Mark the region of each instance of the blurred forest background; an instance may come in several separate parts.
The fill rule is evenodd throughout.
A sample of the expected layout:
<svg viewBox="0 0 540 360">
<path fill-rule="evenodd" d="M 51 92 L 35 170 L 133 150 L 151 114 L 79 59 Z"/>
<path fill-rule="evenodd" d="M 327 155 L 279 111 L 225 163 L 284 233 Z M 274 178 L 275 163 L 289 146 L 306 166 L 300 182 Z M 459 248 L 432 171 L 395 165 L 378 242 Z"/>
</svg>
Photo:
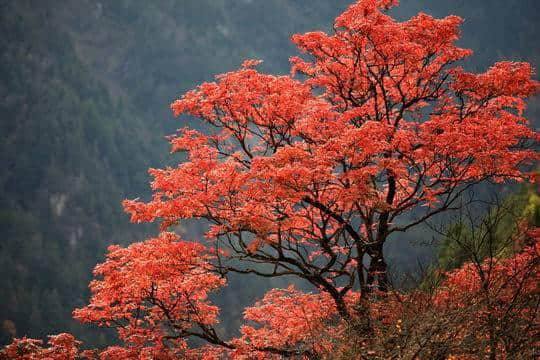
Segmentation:
<svg viewBox="0 0 540 360">
<path fill-rule="evenodd" d="M 72 320 L 70 311 L 87 303 L 91 271 L 110 244 L 138 241 L 157 231 L 155 226 L 130 224 L 120 205 L 121 199 L 149 196 L 147 169 L 180 162 L 182 157 L 169 155 L 165 136 L 188 124 L 172 117 L 168 104 L 182 93 L 203 81 L 211 81 L 214 75 L 235 69 L 246 58 L 264 59 L 261 72 L 288 73 L 288 57 L 298 53 L 288 40 L 293 33 L 320 30 L 330 31 L 333 19 L 347 7 L 352 0 L 103 0 L 0 0 L 0 235 L 0 347 L 14 336 L 42 337 L 67 330 L 90 345 L 102 345 L 110 340 L 106 333 L 99 333 Z M 460 45 L 474 50 L 476 55 L 464 65 L 470 70 L 481 71 L 498 59 L 529 61 L 538 69 L 540 60 L 539 29 L 540 0 L 403 0 L 393 15 L 403 20 L 421 11 L 440 17 L 453 13 L 465 19 Z M 230 287 L 215 300 L 221 305 L 224 332 L 237 327 L 244 306 L 252 303 L 271 284 L 251 278 L 233 279 Z M 431 240 L 432 234 L 426 231 L 395 239 L 388 250 L 394 271 L 403 272 L 414 267 L 418 260 L 430 261 L 438 254 L 435 246 L 422 247 L 417 243 Z M 540 100 L 532 99 L 527 115 L 535 127 L 539 124 Z M 184 224 L 184 237 L 191 240 L 201 235 L 201 225 Z"/>
</svg>

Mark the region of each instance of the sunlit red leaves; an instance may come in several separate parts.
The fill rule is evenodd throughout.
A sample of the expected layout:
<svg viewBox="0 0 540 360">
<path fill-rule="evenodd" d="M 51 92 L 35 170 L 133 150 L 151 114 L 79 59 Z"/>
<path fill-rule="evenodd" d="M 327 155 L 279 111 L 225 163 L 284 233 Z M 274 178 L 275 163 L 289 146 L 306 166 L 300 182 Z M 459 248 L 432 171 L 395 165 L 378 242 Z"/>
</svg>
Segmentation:
<svg viewBox="0 0 540 360">
<path fill-rule="evenodd" d="M 236 228 L 235 224 L 252 223 L 254 232 L 268 233 L 266 222 L 285 216 L 294 217 L 295 213 L 275 214 L 275 209 L 287 202 L 297 204 L 307 193 L 327 204 L 339 204 L 339 212 L 358 206 L 366 213 L 397 207 L 401 213 L 418 205 L 437 206 L 441 198 L 461 185 L 489 179 L 497 181 L 522 178 L 521 165 L 536 158 L 535 152 L 515 149 L 521 140 L 538 138 L 521 115 L 525 106 L 523 98 L 538 91 L 538 83 L 531 80 L 532 70 L 529 64 L 505 62 L 497 63 L 485 73 L 478 75 L 451 68 L 452 63 L 472 53 L 453 44 L 459 35 L 460 18 L 453 16 L 438 20 L 424 13 L 403 22 L 397 22 L 383 11 L 389 7 L 397 5 L 396 1 L 364 1 L 356 3 L 336 19 L 336 34 L 317 32 L 293 35 L 293 41 L 304 51 L 312 55 L 314 60 L 292 59 L 292 72 L 301 72 L 308 76 L 301 81 L 288 76 L 264 75 L 253 69 L 260 61 L 247 59 L 240 70 L 218 76 L 216 82 L 203 84 L 170 105 L 176 116 L 185 113 L 199 117 L 217 127 L 219 132 L 211 136 L 187 129 L 171 139 L 172 151 L 187 151 L 189 161 L 174 169 L 153 170 L 155 197 L 149 204 L 127 200 L 124 205 L 134 221 L 150 221 L 162 217 L 164 228 L 180 218 L 200 217 L 215 218 Z M 396 180 L 397 187 L 393 202 L 382 207 L 388 187 L 372 180 L 390 173 Z M 325 94 L 317 96 L 312 87 L 321 87 Z M 433 110 L 431 114 L 425 110 L 429 105 Z"/>
<path fill-rule="evenodd" d="M 0 351 L 0 358 L 12 359 L 29 360 L 46 360 L 50 359 L 59 360 L 74 360 L 79 354 L 79 347 L 81 342 L 76 340 L 71 334 L 64 333 L 50 336 L 49 335 L 48 346 L 43 348 L 41 340 L 25 338 L 14 339 L 12 343 L 5 347 L 1 353 Z"/>
<path fill-rule="evenodd" d="M 147 351 L 168 353 L 167 342 L 176 343 L 167 337 L 172 334 L 179 333 L 196 325 L 206 326 L 216 324 L 218 309 L 207 300 L 208 293 L 224 285 L 224 279 L 212 273 L 207 263 L 211 257 L 203 245 L 193 242 L 182 241 L 174 233 L 162 233 L 159 237 L 130 245 L 126 248 L 111 246 L 105 262 L 97 266 L 94 273 L 97 278 L 90 285 L 92 296 L 89 306 L 74 311 L 74 317 L 83 322 L 92 322 L 102 326 L 118 327 L 119 337 L 131 346 L 133 351 Z M 175 346 L 175 351 L 186 345 L 178 342 Z M 153 343 L 149 350 L 145 350 L 149 343 Z M 114 354 L 115 347 L 108 350 Z"/>
<path fill-rule="evenodd" d="M 245 310 L 245 319 L 261 324 L 255 327 L 246 325 L 241 328 L 244 341 L 254 347 L 263 348 L 267 346 L 272 346 L 278 348 L 296 348 L 300 345 L 310 350 L 315 347 L 324 345 L 322 334 L 328 330 L 329 320 L 336 314 L 335 305 L 330 297 L 324 294 L 307 294 L 290 287 L 286 289 L 274 289 L 267 293 L 263 299 L 253 306 Z"/>
<path fill-rule="evenodd" d="M 506 96 L 511 97 L 524 97 L 532 95 L 538 91 L 539 85 L 537 81 L 530 81 L 534 72 L 530 64 L 523 62 L 516 62 L 504 61 L 496 63 L 483 74 L 477 74 L 466 72 L 461 68 L 457 68 L 451 72 L 455 79 L 454 85 L 452 86 L 455 91 L 459 92 L 478 100 L 482 100 L 494 97 Z M 520 99 L 512 99 L 516 102 Z"/>
<path fill-rule="evenodd" d="M 484 296 L 491 301 L 498 311 L 504 311 L 517 295 L 530 294 L 539 291 L 540 277 L 539 261 L 540 257 L 540 237 L 537 236 L 539 228 L 535 228 L 529 232 L 533 237 L 534 244 L 512 258 L 506 259 L 489 258 L 481 264 L 468 263 L 456 270 L 449 273 L 434 299 L 434 303 L 438 306 L 467 306 L 470 302 L 478 301 Z"/>
</svg>

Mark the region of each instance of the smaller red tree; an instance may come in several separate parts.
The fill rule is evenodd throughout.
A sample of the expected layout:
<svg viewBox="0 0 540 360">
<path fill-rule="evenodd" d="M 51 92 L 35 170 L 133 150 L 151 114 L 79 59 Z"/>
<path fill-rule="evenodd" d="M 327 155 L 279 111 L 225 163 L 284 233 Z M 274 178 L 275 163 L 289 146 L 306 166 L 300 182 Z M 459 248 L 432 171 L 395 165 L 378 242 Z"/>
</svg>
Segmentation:
<svg viewBox="0 0 540 360">
<path fill-rule="evenodd" d="M 72 360 L 79 356 L 79 347 L 81 342 L 76 340 L 72 335 L 65 333 L 64 333 L 53 336 L 49 336 L 48 347 L 43 349 L 42 345 L 43 341 L 34 339 L 25 338 L 16 339 L 9 345 L 4 348 L 0 353 L 0 359 L 42 360 L 50 359 L 65 360 Z M 84 352 L 80 354 L 84 356 Z"/>
<path fill-rule="evenodd" d="M 212 327 L 217 323 L 218 308 L 208 302 L 208 293 L 226 284 L 225 280 L 210 270 L 209 262 L 212 257 L 203 245 L 193 242 L 182 241 L 178 236 L 172 233 L 163 232 L 156 238 L 133 244 L 126 248 L 111 246 L 105 262 L 97 266 L 93 273 L 100 279 L 92 282 L 89 286 L 93 294 L 89 306 L 74 311 L 74 317 L 82 322 L 95 323 L 101 326 L 118 328 L 119 338 L 127 344 L 126 348 L 112 347 L 106 351 L 107 356 L 116 356 L 122 358 L 143 356 L 173 358 L 187 349 L 185 338 L 192 336 L 217 339 Z"/>
</svg>

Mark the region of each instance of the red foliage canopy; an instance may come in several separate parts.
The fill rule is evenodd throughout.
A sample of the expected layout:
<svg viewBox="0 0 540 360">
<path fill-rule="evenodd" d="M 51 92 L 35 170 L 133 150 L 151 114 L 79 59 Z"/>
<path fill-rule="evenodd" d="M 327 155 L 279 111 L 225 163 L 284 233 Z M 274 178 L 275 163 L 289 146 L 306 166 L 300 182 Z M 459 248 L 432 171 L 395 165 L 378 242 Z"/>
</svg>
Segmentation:
<svg viewBox="0 0 540 360">
<path fill-rule="evenodd" d="M 187 93 L 171 105 L 174 114 L 191 114 L 216 128 L 210 135 L 186 128 L 170 139 L 173 152 L 186 151 L 188 160 L 174 168 L 152 169 L 154 195 L 151 202 L 125 200 L 124 206 L 135 222 L 160 220 L 163 230 L 182 219 L 203 217 L 213 224 L 206 236 L 231 251 L 229 258 L 240 258 L 246 262 L 275 264 L 273 272 L 228 266 L 225 258 L 220 264 L 224 271 L 252 272 L 267 276 L 298 275 L 332 295 L 342 316 L 347 317 L 343 297 L 359 282 L 362 294 L 367 294 L 376 282 L 382 290 L 387 284 L 383 244 L 392 233 L 405 231 L 444 211 L 463 205 L 462 193 L 473 185 L 485 181 L 522 180 L 528 176 L 521 170 L 523 164 L 537 158 L 537 154 L 520 146 L 527 139 L 537 139 L 538 135 L 527 127 L 524 98 L 535 93 L 540 85 L 530 78 L 533 72 L 529 63 L 499 62 L 482 74 L 471 73 L 452 65 L 472 53 L 455 45 L 461 19 L 455 16 L 437 19 L 422 13 L 405 22 L 398 22 L 384 12 L 397 1 L 362 0 L 353 5 L 336 19 L 333 35 L 317 32 L 293 35 L 292 41 L 309 56 L 305 59 L 293 56 L 291 75 L 277 76 L 262 74 L 253 68 L 260 62 L 248 59 L 240 70 L 217 76 L 216 82 L 206 83 Z M 371 260 L 367 276 L 361 266 L 366 253 Z M 422 215 L 411 221 L 411 210 L 425 209 Z M 346 285 L 337 290 L 336 278 Z"/>
</svg>

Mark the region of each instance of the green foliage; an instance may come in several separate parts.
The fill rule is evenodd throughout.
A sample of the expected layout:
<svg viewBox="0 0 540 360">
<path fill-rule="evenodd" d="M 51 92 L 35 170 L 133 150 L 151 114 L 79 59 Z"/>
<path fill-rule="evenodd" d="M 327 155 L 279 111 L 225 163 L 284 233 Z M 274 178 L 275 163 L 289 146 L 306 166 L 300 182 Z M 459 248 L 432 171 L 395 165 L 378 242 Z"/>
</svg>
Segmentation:
<svg viewBox="0 0 540 360">
<path fill-rule="evenodd" d="M 443 270 L 451 270 L 459 267 L 466 262 L 479 261 L 492 256 L 499 258 L 505 258 L 511 256 L 522 242 L 525 235 L 522 228 L 528 226 L 540 226 L 540 197 L 536 188 L 532 185 L 522 186 L 518 192 L 507 196 L 501 203 L 491 208 L 485 216 L 481 217 L 480 222 L 475 224 L 470 213 L 465 216 L 448 228 L 439 249 L 438 261 L 439 267 Z"/>
</svg>

